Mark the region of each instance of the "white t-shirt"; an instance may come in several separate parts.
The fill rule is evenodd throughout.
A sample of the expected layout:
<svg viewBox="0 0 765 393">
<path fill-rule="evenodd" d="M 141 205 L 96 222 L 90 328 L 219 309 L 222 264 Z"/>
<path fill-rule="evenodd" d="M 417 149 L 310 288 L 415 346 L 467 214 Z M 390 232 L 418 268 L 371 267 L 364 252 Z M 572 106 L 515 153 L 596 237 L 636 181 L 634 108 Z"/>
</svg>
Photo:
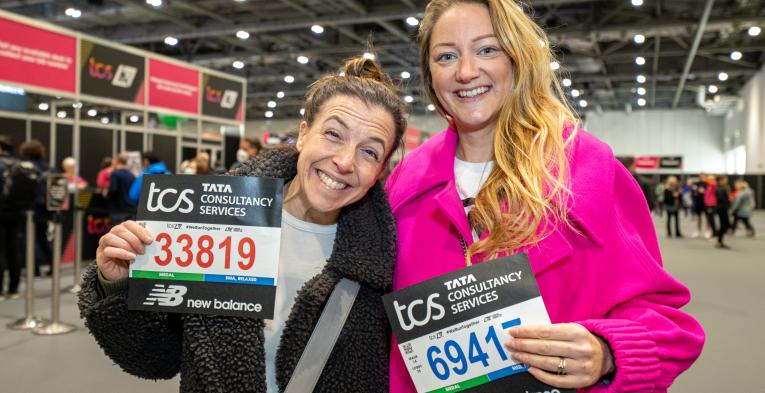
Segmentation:
<svg viewBox="0 0 765 393">
<path fill-rule="evenodd" d="M 267 393 L 277 393 L 275 357 L 282 333 L 290 312 L 294 304 L 297 293 L 307 281 L 321 272 L 331 254 L 336 234 L 336 224 L 330 225 L 321 225 L 302 221 L 282 209 L 282 226 L 280 254 L 274 315 L 273 320 L 266 320 L 266 327 L 264 327 Z"/>
<path fill-rule="evenodd" d="M 454 171 L 455 175 L 455 182 L 460 199 L 462 200 L 466 215 L 474 208 L 474 199 L 480 189 L 485 183 L 490 175 L 495 163 L 492 161 L 476 163 L 463 161 L 455 157 Z M 473 240 L 478 241 L 478 234 L 473 231 Z"/>
</svg>

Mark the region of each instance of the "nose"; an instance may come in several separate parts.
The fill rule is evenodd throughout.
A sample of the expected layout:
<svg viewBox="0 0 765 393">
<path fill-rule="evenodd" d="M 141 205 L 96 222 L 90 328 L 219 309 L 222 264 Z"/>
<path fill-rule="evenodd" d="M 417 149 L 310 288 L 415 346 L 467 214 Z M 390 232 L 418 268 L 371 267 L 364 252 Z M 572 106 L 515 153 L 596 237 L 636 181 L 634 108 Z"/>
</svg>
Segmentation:
<svg viewBox="0 0 765 393">
<path fill-rule="evenodd" d="M 341 148 L 337 150 L 333 158 L 333 162 L 336 166 L 337 169 L 340 174 L 347 174 L 353 172 L 356 148 L 350 144 L 346 144 Z"/>
<path fill-rule="evenodd" d="M 456 78 L 458 82 L 463 83 L 468 83 L 475 79 L 479 76 L 479 72 L 473 59 L 470 58 L 470 56 L 464 56 L 460 58 Z"/>
</svg>

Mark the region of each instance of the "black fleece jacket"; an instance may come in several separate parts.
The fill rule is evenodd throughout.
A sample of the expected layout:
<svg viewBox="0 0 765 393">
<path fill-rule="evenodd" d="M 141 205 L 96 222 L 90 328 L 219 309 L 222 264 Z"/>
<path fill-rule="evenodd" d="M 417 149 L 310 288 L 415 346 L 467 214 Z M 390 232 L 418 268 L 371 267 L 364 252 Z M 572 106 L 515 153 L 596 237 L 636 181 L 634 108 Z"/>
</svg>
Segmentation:
<svg viewBox="0 0 765 393">
<path fill-rule="evenodd" d="M 308 281 L 299 292 L 286 324 L 276 356 L 277 381 L 280 391 L 284 390 L 328 298 L 337 282 L 344 277 L 359 282 L 361 287 L 350 314 L 318 382 L 314 392 L 388 392 L 388 358 L 390 334 L 381 299 L 391 286 L 396 241 L 394 220 L 385 194 L 380 184 L 376 184 L 363 199 L 341 211 L 332 253 L 323 271 Z M 85 272 L 83 288 L 79 296 L 79 308 L 86 325 L 106 354 L 126 372 L 146 379 L 168 379 L 181 372 L 180 392 L 266 392 L 263 320 L 224 316 L 131 311 L 126 307 L 126 291 L 106 296 L 100 286 L 95 265 Z M 263 153 L 236 170 L 235 175 L 291 179 L 296 175 L 297 151 L 292 148 L 278 148 Z"/>
</svg>

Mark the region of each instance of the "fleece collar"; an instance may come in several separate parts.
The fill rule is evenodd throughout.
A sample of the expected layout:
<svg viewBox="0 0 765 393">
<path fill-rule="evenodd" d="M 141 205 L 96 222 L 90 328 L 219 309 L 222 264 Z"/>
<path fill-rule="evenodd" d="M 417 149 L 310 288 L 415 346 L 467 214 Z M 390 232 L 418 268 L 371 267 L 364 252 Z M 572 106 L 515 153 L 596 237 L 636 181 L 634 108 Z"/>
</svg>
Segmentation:
<svg viewBox="0 0 765 393">
<path fill-rule="evenodd" d="M 395 224 L 387 198 L 378 181 L 361 200 L 342 209 L 337 224 L 337 232 L 331 255 L 327 262 L 327 269 L 333 270 L 342 276 L 378 290 L 388 290 L 392 285 L 393 264 L 396 257 L 396 245 Z M 293 146 L 265 150 L 253 159 L 246 162 L 234 172 L 234 175 L 285 179 L 287 182 L 296 176 L 298 152 Z"/>
</svg>

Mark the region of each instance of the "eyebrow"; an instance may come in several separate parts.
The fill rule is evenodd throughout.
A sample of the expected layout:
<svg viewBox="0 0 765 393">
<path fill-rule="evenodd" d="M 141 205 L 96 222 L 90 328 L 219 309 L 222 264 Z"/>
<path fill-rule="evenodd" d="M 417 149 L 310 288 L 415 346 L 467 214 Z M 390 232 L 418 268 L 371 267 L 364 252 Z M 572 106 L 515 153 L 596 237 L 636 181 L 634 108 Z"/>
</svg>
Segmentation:
<svg viewBox="0 0 765 393">
<path fill-rule="evenodd" d="M 325 124 L 330 121 L 333 120 L 339 123 L 343 128 L 348 129 L 350 128 L 341 118 L 335 115 L 332 115 L 325 120 Z M 376 136 L 370 136 L 369 139 L 370 139 L 374 142 L 381 144 L 384 150 L 386 149 L 386 145 L 385 141 L 381 138 Z"/>
<path fill-rule="evenodd" d="M 486 38 L 496 38 L 496 35 L 493 33 L 489 34 L 487 34 L 479 36 L 470 41 L 473 42 L 479 41 Z M 443 42 L 435 45 L 431 48 L 435 48 L 439 46 L 456 46 L 456 44 L 452 42 Z"/>
</svg>

